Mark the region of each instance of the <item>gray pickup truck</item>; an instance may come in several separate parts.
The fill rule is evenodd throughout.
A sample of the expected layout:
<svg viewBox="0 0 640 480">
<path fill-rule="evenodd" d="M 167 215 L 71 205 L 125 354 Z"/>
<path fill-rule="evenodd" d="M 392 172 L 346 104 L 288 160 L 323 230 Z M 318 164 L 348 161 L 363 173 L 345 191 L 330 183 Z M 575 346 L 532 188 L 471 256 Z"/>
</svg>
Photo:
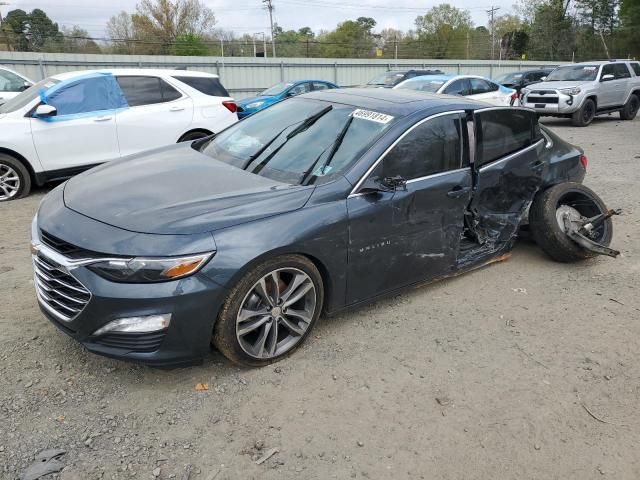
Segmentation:
<svg viewBox="0 0 640 480">
<path fill-rule="evenodd" d="M 536 110 L 541 116 L 570 117 L 575 126 L 588 126 L 597 115 L 618 112 L 622 120 L 633 120 L 640 108 L 640 61 L 613 61 L 589 62 L 560 66 L 548 75 L 544 81 L 523 89 L 520 98 L 521 105 Z"/>
</svg>

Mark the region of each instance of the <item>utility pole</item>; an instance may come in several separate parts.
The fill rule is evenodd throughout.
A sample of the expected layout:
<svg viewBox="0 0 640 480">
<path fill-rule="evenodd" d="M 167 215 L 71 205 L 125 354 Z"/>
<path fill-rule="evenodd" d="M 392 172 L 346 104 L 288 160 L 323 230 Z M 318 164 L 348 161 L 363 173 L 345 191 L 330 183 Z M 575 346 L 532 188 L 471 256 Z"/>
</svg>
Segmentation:
<svg viewBox="0 0 640 480">
<path fill-rule="evenodd" d="M 274 7 L 272 1 L 273 0 L 263 0 L 263 2 L 266 6 L 269 12 L 270 22 L 271 33 L 272 51 L 272 57 L 276 59 L 275 40 L 274 36 L 273 19 L 273 13 Z"/>
<path fill-rule="evenodd" d="M 492 6 L 491 9 L 486 11 L 489 16 L 490 16 L 491 36 L 491 60 L 495 59 L 495 25 L 494 18 L 495 12 L 499 10 L 501 8 Z"/>
<path fill-rule="evenodd" d="M 1 2 L 0 0 L 0 7 L 5 6 L 11 5 L 7 2 Z M 2 25 L 3 21 L 2 12 L 0 8 L 0 26 Z"/>
</svg>

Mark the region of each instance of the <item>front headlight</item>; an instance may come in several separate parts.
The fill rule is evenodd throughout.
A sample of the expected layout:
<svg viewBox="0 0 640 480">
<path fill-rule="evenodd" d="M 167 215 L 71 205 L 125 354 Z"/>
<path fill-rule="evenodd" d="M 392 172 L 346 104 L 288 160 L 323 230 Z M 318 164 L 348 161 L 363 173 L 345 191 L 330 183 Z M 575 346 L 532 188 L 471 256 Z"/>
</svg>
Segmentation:
<svg viewBox="0 0 640 480">
<path fill-rule="evenodd" d="M 530 90 L 526 88 L 522 88 L 524 89 L 521 89 L 521 95 L 527 95 L 530 91 Z"/>
<path fill-rule="evenodd" d="M 116 260 L 107 260 L 91 264 L 86 267 L 104 278 L 115 282 L 126 283 L 149 283 L 170 281 L 186 277 L 195 273 L 203 267 L 213 256 L 215 252 L 210 253 L 181 257 L 157 258 L 139 258 Z"/>
<path fill-rule="evenodd" d="M 266 102 L 262 101 L 258 101 L 246 105 L 245 109 L 252 109 L 257 108 L 261 106 Z"/>
<path fill-rule="evenodd" d="M 581 91 L 582 90 L 578 87 L 573 87 L 571 88 L 559 89 L 560 92 L 566 95 L 578 95 Z"/>
</svg>

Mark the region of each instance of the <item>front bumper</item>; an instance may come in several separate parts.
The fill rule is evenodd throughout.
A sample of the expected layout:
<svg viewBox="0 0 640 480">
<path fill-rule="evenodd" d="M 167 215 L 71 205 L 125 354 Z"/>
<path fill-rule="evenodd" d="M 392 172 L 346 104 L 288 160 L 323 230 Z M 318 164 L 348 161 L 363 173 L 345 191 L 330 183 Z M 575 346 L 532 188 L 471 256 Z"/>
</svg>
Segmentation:
<svg viewBox="0 0 640 480">
<path fill-rule="evenodd" d="M 556 90 L 550 90 L 535 90 L 524 93 L 520 96 L 520 100 L 521 106 L 533 109 L 542 115 L 569 115 L 579 110 L 585 98 L 583 95 L 568 95 Z"/>
<path fill-rule="evenodd" d="M 39 305 L 42 312 L 56 327 L 82 344 L 90 351 L 105 356 L 160 366 L 178 366 L 200 362 L 209 352 L 213 325 L 226 294 L 225 288 L 200 272 L 188 277 L 170 282 L 138 284 L 116 283 L 100 277 L 80 261 L 66 256 L 42 241 L 36 218 L 32 227 L 32 256 L 34 264 L 34 282 Z M 123 318 L 164 314 L 171 314 L 171 321 L 166 329 L 153 332 L 135 333 L 109 332 L 100 336 L 93 335 L 97 330 L 112 321 Z"/>
</svg>

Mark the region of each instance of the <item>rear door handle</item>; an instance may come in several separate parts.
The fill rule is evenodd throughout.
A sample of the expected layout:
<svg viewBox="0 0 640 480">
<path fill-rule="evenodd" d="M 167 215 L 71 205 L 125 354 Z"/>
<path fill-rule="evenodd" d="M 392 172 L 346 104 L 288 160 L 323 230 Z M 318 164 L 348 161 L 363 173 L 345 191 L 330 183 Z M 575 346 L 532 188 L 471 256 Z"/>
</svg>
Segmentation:
<svg viewBox="0 0 640 480">
<path fill-rule="evenodd" d="M 101 116 L 94 119 L 94 122 L 102 122 L 111 120 L 114 117 L 110 116 Z"/>
<path fill-rule="evenodd" d="M 170 111 L 173 112 L 183 111 L 186 108 L 184 107 L 175 106 L 170 108 Z"/>
<path fill-rule="evenodd" d="M 447 191 L 447 196 L 450 198 L 458 198 L 463 196 L 468 193 L 471 189 L 471 187 L 465 187 L 457 186 L 448 192 Z"/>
</svg>

